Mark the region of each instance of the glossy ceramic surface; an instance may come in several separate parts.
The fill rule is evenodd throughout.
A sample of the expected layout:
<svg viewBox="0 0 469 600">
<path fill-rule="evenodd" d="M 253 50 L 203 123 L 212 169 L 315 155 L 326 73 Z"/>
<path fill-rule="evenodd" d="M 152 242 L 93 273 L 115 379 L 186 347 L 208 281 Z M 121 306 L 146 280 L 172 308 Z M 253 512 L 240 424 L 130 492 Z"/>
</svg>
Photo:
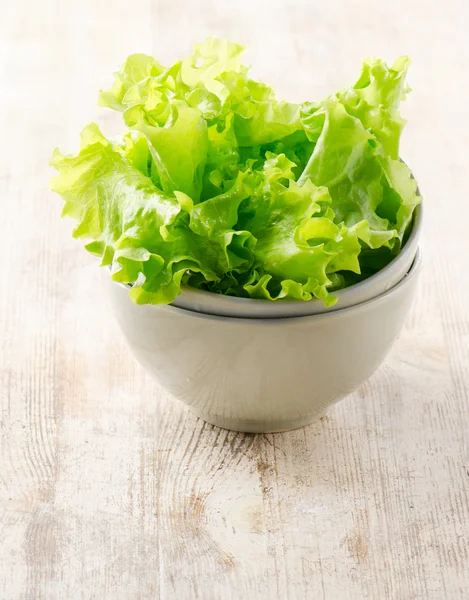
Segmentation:
<svg viewBox="0 0 469 600">
<path fill-rule="evenodd" d="M 287 430 L 305 425 L 322 416 L 328 407 L 348 394 L 369 377 L 382 362 L 402 328 L 414 294 L 421 259 L 418 252 L 412 268 L 397 286 L 371 301 L 346 309 L 325 314 L 283 319 L 245 319 L 210 316 L 165 305 L 133 305 L 125 285 L 114 283 L 108 276 L 104 278 L 115 314 L 133 353 L 144 368 L 160 382 L 163 387 L 188 406 L 197 415 L 210 423 L 229 429 L 248 432 L 271 432 Z"/>
<path fill-rule="evenodd" d="M 328 313 L 361 303 L 382 294 L 393 287 L 402 279 L 409 269 L 415 257 L 422 225 L 422 208 L 420 204 L 416 209 L 411 233 L 406 243 L 401 251 L 386 267 L 364 281 L 336 293 L 339 299 L 333 307 L 326 308 L 321 300 L 303 301 L 278 301 L 274 302 L 262 300 L 239 298 L 221 295 L 189 288 L 184 288 L 181 294 L 173 301 L 172 306 L 211 315 L 256 318 L 276 318 Z"/>
</svg>

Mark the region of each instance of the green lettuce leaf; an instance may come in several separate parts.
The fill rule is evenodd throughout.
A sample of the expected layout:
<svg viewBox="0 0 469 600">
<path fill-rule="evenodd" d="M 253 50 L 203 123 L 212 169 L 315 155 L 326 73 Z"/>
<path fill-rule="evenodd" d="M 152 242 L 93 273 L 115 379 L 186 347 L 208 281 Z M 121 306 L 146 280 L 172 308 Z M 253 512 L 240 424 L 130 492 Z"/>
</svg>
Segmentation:
<svg viewBox="0 0 469 600">
<path fill-rule="evenodd" d="M 110 90 L 106 91 L 101 91 L 99 97 L 99 105 L 106 106 L 121 111 L 125 110 L 126 105 L 124 102 L 124 98 L 129 89 L 135 84 L 149 77 L 159 76 L 165 69 L 153 58 L 144 54 L 135 54 L 128 57 L 126 61 L 122 66 L 115 74 L 115 80 Z"/>
<path fill-rule="evenodd" d="M 217 280 L 220 275 L 249 262 L 252 254 L 238 257 L 237 246 L 249 246 L 249 241 L 231 243 L 239 234 L 227 230 L 215 232 L 210 239 L 192 232 L 189 226 L 190 214 L 193 208 L 191 200 L 181 192 L 172 197 L 165 194 L 103 136 L 96 125 L 92 124 L 83 131 L 80 152 L 75 156 L 68 157 L 55 150 L 51 163 L 60 172 L 51 182 L 51 188 L 65 199 L 62 215 L 72 217 L 79 223 L 73 232 L 74 237 L 91 239 L 85 248 L 102 258 L 102 265 L 110 265 L 112 278 L 120 282 L 133 284 L 130 293 L 133 300 L 139 303 L 169 303 L 179 294 L 182 279 L 188 270 L 202 273 L 207 282 Z"/>
</svg>

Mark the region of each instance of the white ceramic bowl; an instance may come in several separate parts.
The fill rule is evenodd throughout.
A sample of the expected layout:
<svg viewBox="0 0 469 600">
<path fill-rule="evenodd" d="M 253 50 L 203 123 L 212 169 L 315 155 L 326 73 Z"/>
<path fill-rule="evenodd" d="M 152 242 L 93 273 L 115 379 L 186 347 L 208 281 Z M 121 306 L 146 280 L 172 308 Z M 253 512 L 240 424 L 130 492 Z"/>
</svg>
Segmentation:
<svg viewBox="0 0 469 600">
<path fill-rule="evenodd" d="M 211 315 L 234 317 L 263 318 L 277 318 L 309 315 L 335 311 L 361 303 L 382 294 L 393 287 L 402 279 L 409 269 L 415 257 L 422 225 L 422 209 L 420 205 L 415 209 L 411 233 L 400 253 L 384 268 L 365 280 L 335 293 L 338 297 L 338 301 L 334 306 L 326 308 L 321 300 L 301 301 L 273 301 L 232 297 L 185 287 L 180 295 L 173 301 L 172 306 Z"/>
<path fill-rule="evenodd" d="M 164 305 L 135 305 L 131 300 L 126 286 L 113 282 L 106 273 L 105 280 L 116 317 L 135 356 L 145 369 L 159 381 L 163 387 L 189 406 L 194 413 L 209 423 L 232 430 L 250 432 L 276 432 L 303 426 L 322 416 L 328 407 L 348 394 L 368 378 L 382 362 L 402 328 L 413 297 L 420 265 L 420 257 L 418 251 L 411 269 L 396 286 L 370 301 L 330 313 L 282 319 L 248 319 L 211 316 Z"/>
</svg>

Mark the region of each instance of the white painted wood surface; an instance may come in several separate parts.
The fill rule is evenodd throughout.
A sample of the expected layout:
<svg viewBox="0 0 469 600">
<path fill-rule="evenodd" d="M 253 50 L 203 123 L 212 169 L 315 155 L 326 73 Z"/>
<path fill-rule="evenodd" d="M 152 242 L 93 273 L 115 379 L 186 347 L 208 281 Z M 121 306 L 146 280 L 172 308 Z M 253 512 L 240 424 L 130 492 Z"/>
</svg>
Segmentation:
<svg viewBox="0 0 469 600">
<path fill-rule="evenodd" d="M 468 198 L 469 144 L 469 6 L 466 0 L 416 1 L 279 0 L 224 2 L 212 0 L 107 0 L 18 0 L 2 3 L 0 85 L 0 371 L 0 597 L 7 599 L 307 599 L 461 599 L 469 597 L 469 202 Z M 414 57 L 409 81 L 414 89 L 403 110 L 409 122 L 403 141 L 403 155 L 415 171 L 425 197 L 424 270 L 417 299 L 403 335 L 385 365 L 359 391 L 335 407 L 327 418 L 312 426 L 284 434 L 255 436 L 230 433 L 204 424 L 164 394 L 133 361 L 102 298 L 97 265 L 70 236 L 71 224 L 59 220 L 60 200 L 45 190 L 50 173 L 47 164 L 53 145 L 74 151 L 81 126 L 95 119 L 109 132 L 116 126 L 112 113 L 96 107 L 96 91 L 109 84 L 112 71 L 131 51 L 152 52 L 164 61 L 183 53 L 208 34 L 226 35 L 250 45 L 248 59 L 256 65 L 256 74 L 277 85 L 280 94 L 294 99 L 317 98 L 354 79 L 363 56 L 373 54 L 391 60 L 403 52 Z"/>
</svg>

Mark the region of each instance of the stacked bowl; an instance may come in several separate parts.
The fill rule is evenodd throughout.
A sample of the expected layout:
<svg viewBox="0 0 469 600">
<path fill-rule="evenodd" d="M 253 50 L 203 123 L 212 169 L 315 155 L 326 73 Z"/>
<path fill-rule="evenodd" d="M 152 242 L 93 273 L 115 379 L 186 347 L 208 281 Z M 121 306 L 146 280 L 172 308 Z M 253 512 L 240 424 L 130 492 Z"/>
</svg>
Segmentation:
<svg viewBox="0 0 469 600">
<path fill-rule="evenodd" d="M 304 426 L 323 416 L 327 408 L 354 390 L 379 367 L 402 329 L 413 298 L 421 262 L 418 244 L 423 211 L 420 205 L 415 211 L 410 235 L 399 254 L 384 268 L 364 281 L 337 292 L 338 302 L 327 309 L 321 301 L 270 301 L 230 297 L 188 288 L 170 305 L 135 305 L 130 299 L 127 286 L 113 282 L 106 273 L 105 281 L 116 317 L 134 355 L 142 365 L 167 391 L 186 404 L 199 417 L 212 424 L 231 430 L 247 432 L 277 432 Z"/>
</svg>

